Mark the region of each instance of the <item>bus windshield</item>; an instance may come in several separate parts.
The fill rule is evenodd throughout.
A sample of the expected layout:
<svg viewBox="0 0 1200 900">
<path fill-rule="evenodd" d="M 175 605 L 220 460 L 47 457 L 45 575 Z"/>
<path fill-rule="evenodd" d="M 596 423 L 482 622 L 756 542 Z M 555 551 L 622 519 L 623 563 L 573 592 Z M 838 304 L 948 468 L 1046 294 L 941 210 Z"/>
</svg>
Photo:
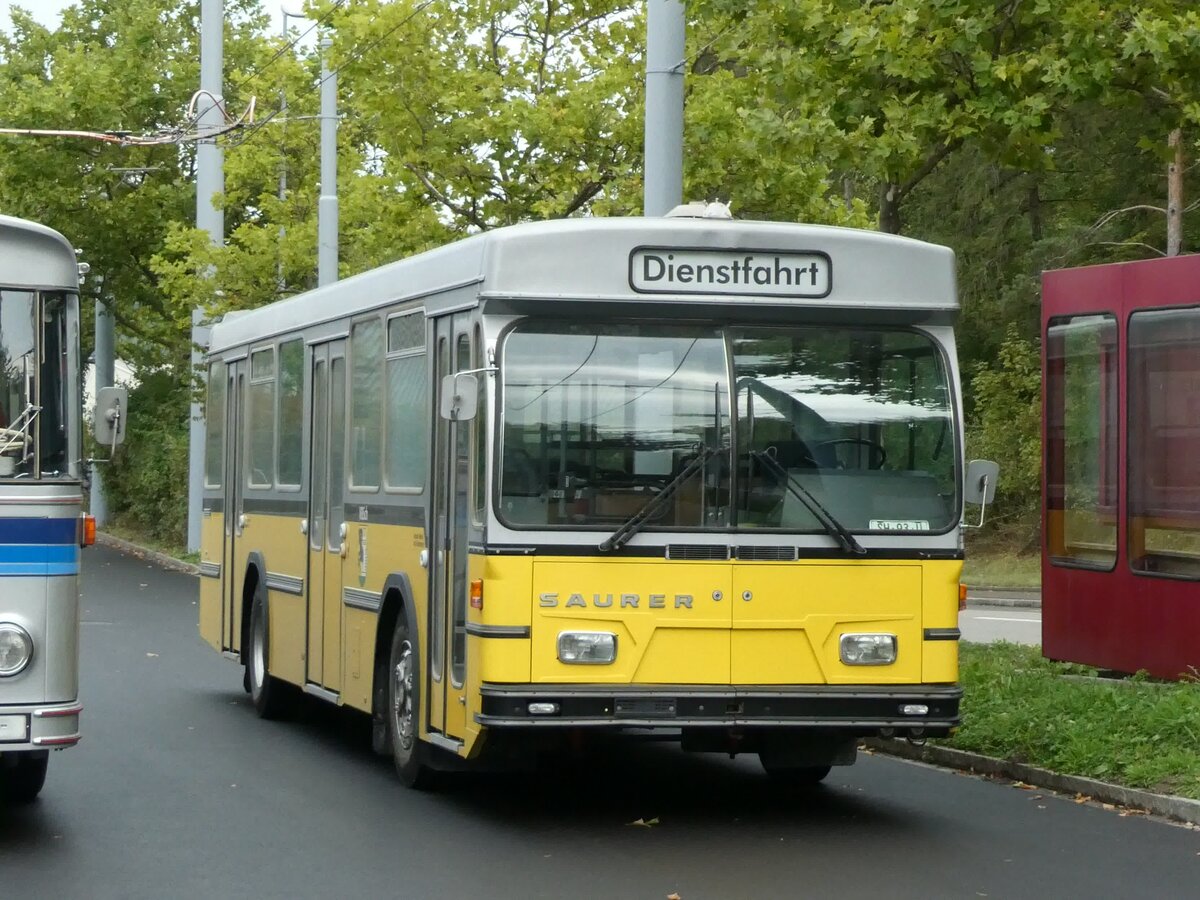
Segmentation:
<svg viewBox="0 0 1200 900">
<path fill-rule="evenodd" d="M 705 529 L 823 533 L 830 527 L 804 498 L 812 498 L 848 531 L 940 532 L 957 524 L 956 440 L 947 370 L 942 352 L 928 336 L 912 330 L 816 326 L 769 328 L 632 324 L 583 325 L 527 321 L 511 331 L 503 347 L 503 422 L 499 480 L 500 517 L 510 526 L 610 529 L 638 513 L 664 489 L 670 494 L 654 505 L 644 528 Z"/>
<path fill-rule="evenodd" d="M 66 476 L 68 467 L 68 417 L 66 409 L 71 338 L 67 332 L 66 302 L 63 295 L 39 295 L 30 291 L 0 290 L 0 478 L 33 476 L 40 455 L 41 474 L 45 476 Z"/>
</svg>

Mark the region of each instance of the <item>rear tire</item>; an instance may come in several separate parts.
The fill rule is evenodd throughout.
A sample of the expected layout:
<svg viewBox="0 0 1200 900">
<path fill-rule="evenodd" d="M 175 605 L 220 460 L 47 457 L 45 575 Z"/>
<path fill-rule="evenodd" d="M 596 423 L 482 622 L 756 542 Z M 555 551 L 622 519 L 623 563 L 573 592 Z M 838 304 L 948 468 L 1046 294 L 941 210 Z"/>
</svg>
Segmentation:
<svg viewBox="0 0 1200 900">
<path fill-rule="evenodd" d="M 386 706 L 385 713 L 390 747 L 398 777 L 408 787 L 420 790 L 430 788 L 434 774 L 425 763 L 425 749 L 418 735 L 420 686 L 418 674 L 419 660 L 404 621 L 400 620 L 395 624 L 386 674 Z"/>
<path fill-rule="evenodd" d="M 250 643 L 246 668 L 246 677 L 252 702 L 259 717 L 265 719 L 280 718 L 286 711 L 286 686 L 269 673 L 269 620 L 265 603 L 260 593 L 255 595 L 252 605 L 250 624 Z"/>
<path fill-rule="evenodd" d="M 29 751 L 14 754 L 17 758 L 14 764 L 0 763 L 0 798 L 12 803 L 24 804 L 34 801 L 44 785 L 47 774 L 49 751 Z"/>
</svg>

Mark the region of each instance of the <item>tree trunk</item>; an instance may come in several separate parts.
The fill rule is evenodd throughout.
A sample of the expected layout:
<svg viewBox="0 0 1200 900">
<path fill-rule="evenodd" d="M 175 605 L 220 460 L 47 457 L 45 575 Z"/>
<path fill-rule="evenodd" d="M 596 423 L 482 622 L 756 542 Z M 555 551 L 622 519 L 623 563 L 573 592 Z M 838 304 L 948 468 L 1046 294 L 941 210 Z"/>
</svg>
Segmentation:
<svg viewBox="0 0 1200 900">
<path fill-rule="evenodd" d="M 902 225 L 900 210 L 900 185 L 889 181 L 882 184 L 880 198 L 879 225 L 880 231 L 893 234 L 900 234 Z"/>
<path fill-rule="evenodd" d="M 1036 242 L 1041 241 L 1043 236 L 1043 222 L 1039 188 L 1039 184 L 1036 178 L 1031 182 L 1028 192 L 1028 210 L 1032 240 Z"/>
<path fill-rule="evenodd" d="M 1182 228 L 1184 155 L 1182 133 L 1182 129 L 1175 129 L 1169 136 L 1168 145 L 1173 151 L 1174 156 L 1168 166 L 1167 238 L 1167 257 L 1176 256 L 1181 253 L 1183 232 Z"/>
</svg>

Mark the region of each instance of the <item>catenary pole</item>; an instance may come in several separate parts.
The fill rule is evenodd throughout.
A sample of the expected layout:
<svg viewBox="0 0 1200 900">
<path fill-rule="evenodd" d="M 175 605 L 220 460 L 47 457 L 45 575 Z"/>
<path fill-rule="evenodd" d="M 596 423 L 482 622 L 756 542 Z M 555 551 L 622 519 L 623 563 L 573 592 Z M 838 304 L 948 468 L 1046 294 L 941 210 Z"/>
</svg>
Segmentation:
<svg viewBox="0 0 1200 900">
<path fill-rule="evenodd" d="M 201 34 L 200 87 L 203 93 L 200 100 L 198 124 L 202 130 L 206 127 L 217 127 L 225 122 L 224 115 L 214 98 L 221 98 L 223 90 L 223 0 L 201 0 Z M 223 212 L 218 200 L 223 191 L 223 151 L 214 139 L 197 141 L 197 200 L 196 227 L 207 232 L 212 243 L 219 246 L 223 244 Z M 201 501 L 203 471 L 204 433 L 201 406 L 193 402 L 190 412 L 187 546 L 189 551 L 195 552 L 200 546 Z M 193 311 L 193 348 L 191 359 L 194 372 L 201 361 L 201 350 L 195 346 L 196 326 L 203 321 L 202 311 Z"/>
<path fill-rule="evenodd" d="M 320 143 L 321 147 L 320 174 L 321 180 L 318 213 L 318 285 L 322 286 L 338 281 L 338 231 L 337 162 L 337 74 L 330 70 L 329 58 L 332 42 L 327 36 L 321 39 Z"/>
<path fill-rule="evenodd" d="M 661 217 L 682 201 L 682 159 L 684 88 L 685 24 L 684 6 L 680 0 L 647 0 L 646 92 L 644 150 L 644 215 Z"/>
<path fill-rule="evenodd" d="M 97 297 L 95 305 L 95 332 L 93 402 L 100 389 L 114 385 L 115 355 L 114 347 L 115 339 L 114 317 L 99 297 L 103 289 L 103 277 L 97 277 Z M 104 464 L 93 465 L 90 491 L 89 508 L 98 526 L 105 526 L 108 521 L 107 505 L 103 487 L 103 474 Z"/>
</svg>

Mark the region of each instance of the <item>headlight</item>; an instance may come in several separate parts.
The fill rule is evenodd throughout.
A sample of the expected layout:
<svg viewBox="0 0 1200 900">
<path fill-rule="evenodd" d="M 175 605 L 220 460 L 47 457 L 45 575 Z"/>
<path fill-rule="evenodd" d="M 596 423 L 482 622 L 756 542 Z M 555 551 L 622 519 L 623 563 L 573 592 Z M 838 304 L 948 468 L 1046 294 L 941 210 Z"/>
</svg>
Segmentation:
<svg viewBox="0 0 1200 900">
<path fill-rule="evenodd" d="M 25 669 L 32 657 L 34 648 L 32 639 L 24 629 L 14 623 L 0 623 L 0 677 L 6 677 L 16 675 Z"/>
<path fill-rule="evenodd" d="M 897 638 L 894 634 L 867 633 L 865 634 L 842 634 L 840 641 L 840 657 L 843 664 L 861 666 L 886 665 L 895 662 L 897 654 Z"/>
<path fill-rule="evenodd" d="M 608 632 L 561 632 L 558 637 L 558 658 L 560 662 L 572 664 L 609 664 L 614 661 L 616 652 L 616 635 Z"/>
</svg>

